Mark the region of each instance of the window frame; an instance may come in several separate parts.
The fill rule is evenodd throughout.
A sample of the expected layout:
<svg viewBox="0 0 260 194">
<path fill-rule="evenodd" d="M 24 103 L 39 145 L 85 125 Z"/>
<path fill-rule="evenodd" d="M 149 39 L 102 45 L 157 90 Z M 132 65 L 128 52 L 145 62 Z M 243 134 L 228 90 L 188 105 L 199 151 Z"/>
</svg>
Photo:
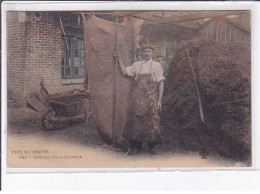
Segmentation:
<svg viewBox="0 0 260 194">
<path fill-rule="evenodd" d="M 65 35 L 63 32 L 62 37 L 62 44 L 63 42 L 62 50 L 61 79 L 65 80 L 70 79 L 81 79 L 86 77 L 86 64 L 85 60 L 84 43 L 84 34 L 83 29 L 72 28 L 68 27 L 64 27 Z M 75 65 L 76 58 L 75 53 L 76 49 L 78 50 L 82 50 L 83 56 L 84 57 L 78 57 L 82 60 L 83 65 Z M 82 42 L 82 48 L 76 48 L 75 45 L 75 40 L 78 41 L 78 40 Z M 81 69 L 83 71 L 82 75 L 75 75 L 75 67 L 79 67 L 79 73 Z M 67 68 L 69 68 L 69 74 L 71 75 L 64 75 L 67 73 L 65 73 Z M 68 48 L 66 47 L 69 47 L 69 55 L 67 55 Z M 69 65 L 66 65 L 68 61 Z"/>
</svg>

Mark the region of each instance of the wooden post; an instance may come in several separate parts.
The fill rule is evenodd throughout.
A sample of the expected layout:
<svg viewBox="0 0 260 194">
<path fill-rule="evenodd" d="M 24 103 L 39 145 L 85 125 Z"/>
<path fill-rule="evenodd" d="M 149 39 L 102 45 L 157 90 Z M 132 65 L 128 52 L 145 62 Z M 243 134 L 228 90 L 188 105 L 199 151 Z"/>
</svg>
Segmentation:
<svg viewBox="0 0 260 194">
<path fill-rule="evenodd" d="M 216 18 L 216 33 L 215 33 L 216 35 L 216 39 L 214 40 L 219 41 L 220 39 L 220 19 L 218 18 Z"/>
<path fill-rule="evenodd" d="M 197 33 L 197 39 L 202 39 L 202 33 L 200 29 L 199 29 Z"/>
<path fill-rule="evenodd" d="M 86 90 L 90 90 L 89 76 L 87 72 L 88 72 L 88 65 L 85 57 L 85 71 L 86 69 L 85 73 L 84 88 Z M 86 44 L 89 44 L 87 43 L 86 43 L 85 39 L 86 35 L 87 32 L 86 32 L 85 28 L 87 24 L 87 20 L 84 13 L 81 12 L 82 19 L 84 28 L 84 54 L 86 57 L 86 47 L 87 49 Z M 89 16 L 90 15 L 86 16 L 89 17 Z"/>
</svg>

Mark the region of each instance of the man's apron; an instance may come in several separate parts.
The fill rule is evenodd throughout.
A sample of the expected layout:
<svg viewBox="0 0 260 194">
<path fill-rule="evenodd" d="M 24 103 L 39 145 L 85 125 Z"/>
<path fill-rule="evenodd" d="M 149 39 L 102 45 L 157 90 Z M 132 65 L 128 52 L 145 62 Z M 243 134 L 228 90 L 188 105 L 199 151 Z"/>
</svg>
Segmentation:
<svg viewBox="0 0 260 194">
<path fill-rule="evenodd" d="M 139 74 L 137 80 L 133 86 L 132 94 L 129 106 L 127 123 L 123 137 L 130 140 L 134 141 L 147 142 L 154 142 L 160 140 L 160 129 L 159 127 L 160 123 L 160 119 L 157 108 L 157 104 L 159 95 L 158 88 L 158 84 L 152 80 L 152 74 Z"/>
</svg>

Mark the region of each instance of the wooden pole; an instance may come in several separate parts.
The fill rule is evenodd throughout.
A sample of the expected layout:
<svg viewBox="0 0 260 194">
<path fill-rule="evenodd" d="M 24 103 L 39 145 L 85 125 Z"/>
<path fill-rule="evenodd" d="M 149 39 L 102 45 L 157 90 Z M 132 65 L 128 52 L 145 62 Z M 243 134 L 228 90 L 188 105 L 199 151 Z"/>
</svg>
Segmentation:
<svg viewBox="0 0 260 194">
<path fill-rule="evenodd" d="M 188 49 L 186 49 L 187 54 L 189 61 L 190 65 L 194 80 L 196 88 L 198 99 L 199 104 L 199 108 L 200 118 L 203 123 L 205 123 L 204 116 L 203 112 L 202 105 L 200 97 L 200 95 L 198 87 L 196 78 L 193 67 L 192 63 L 190 58 Z"/>
<path fill-rule="evenodd" d="M 115 59 L 115 72 L 114 76 L 115 74 L 114 83 L 114 92 L 113 109 L 113 121 L 112 138 L 112 146 L 115 147 L 115 135 L 117 124 L 116 120 L 117 114 L 116 116 L 117 110 L 117 106 L 116 108 L 117 104 L 117 77 L 118 71 L 117 73 L 118 65 L 118 61 L 119 60 Z M 116 16 L 115 33 L 115 51 L 117 51 L 117 34 L 118 16 Z"/>
</svg>

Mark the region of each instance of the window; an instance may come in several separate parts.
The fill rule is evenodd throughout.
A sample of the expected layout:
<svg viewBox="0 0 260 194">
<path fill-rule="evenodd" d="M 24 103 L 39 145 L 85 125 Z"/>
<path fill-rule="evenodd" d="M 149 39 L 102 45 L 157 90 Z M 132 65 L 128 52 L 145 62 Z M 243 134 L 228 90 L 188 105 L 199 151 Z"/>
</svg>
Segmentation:
<svg viewBox="0 0 260 194">
<path fill-rule="evenodd" d="M 177 40 L 175 39 L 173 40 L 168 40 L 168 42 L 166 46 L 166 58 L 171 57 L 169 56 L 173 57 L 175 55 L 175 51 L 177 47 Z"/>
<path fill-rule="evenodd" d="M 64 28 L 65 33 L 65 37 L 63 34 L 63 54 L 61 72 L 62 79 L 71 79 L 84 78 L 86 73 L 85 59 L 84 50 L 84 35 L 83 30 L 80 29 Z"/>
</svg>

